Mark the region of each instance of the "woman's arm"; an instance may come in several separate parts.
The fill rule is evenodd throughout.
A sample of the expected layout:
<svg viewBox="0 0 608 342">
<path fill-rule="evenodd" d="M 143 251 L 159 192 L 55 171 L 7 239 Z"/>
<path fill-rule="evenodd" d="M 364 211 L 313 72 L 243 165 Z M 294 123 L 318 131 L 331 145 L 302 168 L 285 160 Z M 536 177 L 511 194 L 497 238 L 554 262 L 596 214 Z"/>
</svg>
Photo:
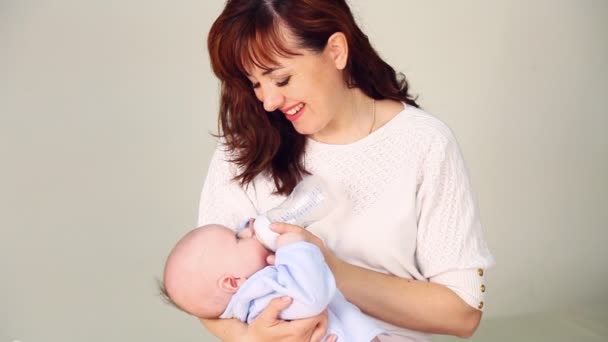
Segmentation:
<svg viewBox="0 0 608 342">
<path fill-rule="evenodd" d="M 481 305 L 482 293 L 464 281 L 478 267 L 489 267 L 493 262 L 484 240 L 476 204 L 466 166 L 455 137 L 449 128 L 439 120 L 428 118 L 419 122 L 416 129 L 427 138 L 427 143 L 420 145 L 422 158 L 417 168 L 417 187 L 415 200 L 417 237 L 415 259 L 420 274 L 428 280 L 410 280 L 365 269 L 342 261 L 326 249 L 322 249 L 341 290 L 348 299 L 367 313 L 389 323 L 414 330 L 465 337 L 471 336 L 479 324 L 482 313 L 473 306 Z M 473 295 L 462 297 L 458 294 Z"/>
<path fill-rule="evenodd" d="M 323 253 L 326 261 L 334 274 L 338 287 L 349 301 L 366 313 L 381 320 L 404 328 L 438 334 L 447 334 L 462 337 L 468 337 L 472 335 L 479 324 L 481 317 L 481 311 L 475 309 L 467 304 L 455 293 L 443 285 L 430 282 L 406 279 L 373 271 L 346 263 L 335 256 L 323 243 L 320 239 L 308 231 L 300 227 L 283 223 L 273 223 L 271 227 L 275 232 L 282 233 L 292 231 L 299 231 L 306 235 L 308 241 L 317 245 Z"/>
<path fill-rule="evenodd" d="M 215 336 L 219 338 L 223 341 L 247 341 L 247 325 L 244 323 L 236 319 L 200 319 L 200 321 L 206 329 Z"/>
<path fill-rule="evenodd" d="M 481 311 L 475 309 L 463 301 L 458 295 L 443 285 L 424 281 L 405 279 L 377 272 L 349 264 L 339 259 L 330 253 L 326 253 L 326 259 L 335 276 L 339 288 L 346 298 L 366 313 L 383 321 L 405 328 L 437 334 L 447 334 L 462 337 L 470 337 L 475 331 L 481 319 Z"/>
<path fill-rule="evenodd" d="M 214 335 L 224 341 L 233 342 L 279 341 L 310 342 L 320 342 L 326 332 L 327 326 L 327 311 L 311 318 L 289 321 L 283 321 L 278 318 L 280 312 L 291 304 L 292 299 L 287 297 L 282 297 L 273 299 L 268 306 L 252 323 L 248 325 L 235 319 L 200 319 L 201 323 Z M 326 341 L 332 342 L 336 339 L 334 335 Z"/>
</svg>

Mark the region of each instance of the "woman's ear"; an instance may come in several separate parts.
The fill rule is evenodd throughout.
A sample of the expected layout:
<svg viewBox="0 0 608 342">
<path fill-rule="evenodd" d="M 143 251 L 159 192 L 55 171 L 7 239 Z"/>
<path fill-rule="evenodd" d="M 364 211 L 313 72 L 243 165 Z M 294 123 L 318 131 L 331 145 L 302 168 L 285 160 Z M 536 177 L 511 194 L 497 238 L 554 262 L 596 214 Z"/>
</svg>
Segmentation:
<svg viewBox="0 0 608 342">
<path fill-rule="evenodd" d="M 219 279 L 218 284 L 221 289 L 227 292 L 231 293 L 235 293 L 238 289 L 240 285 L 238 280 L 240 280 L 238 278 L 231 275 L 225 274 Z"/>
<path fill-rule="evenodd" d="M 329 37 L 326 47 L 326 51 L 334 63 L 337 69 L 342 70 L 346 67 L 348 60 L 348 43 L 345 35 L 341 32 L 336 32 Z"/>
</svg>

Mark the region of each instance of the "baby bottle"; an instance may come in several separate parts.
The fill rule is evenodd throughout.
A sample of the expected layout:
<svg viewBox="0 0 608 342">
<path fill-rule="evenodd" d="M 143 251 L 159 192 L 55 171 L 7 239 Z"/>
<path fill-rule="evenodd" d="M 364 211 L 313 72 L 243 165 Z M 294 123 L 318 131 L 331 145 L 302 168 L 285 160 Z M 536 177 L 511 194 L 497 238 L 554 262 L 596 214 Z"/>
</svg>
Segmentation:
<svg viewBox="0 0 608 342">
<path fill-rule="evenodd" d="M 298 183 L 290 195 L 278 206 L 255 218 L 254 229 L 258 240 L 267 248 L 275 252 L 276 248 L 275 241 L 279 234 L 269 229 L 269 225 L 273 222 L 284 222 L 300 226 L 305 227 L 319 220 L 328 214 L 331 210 L 332 205 L 335 205 L 335 198 L 329 189 L 327 184 L 318 176 L 311 175 L 304 177 L 300 183 Z"/>
</svg>

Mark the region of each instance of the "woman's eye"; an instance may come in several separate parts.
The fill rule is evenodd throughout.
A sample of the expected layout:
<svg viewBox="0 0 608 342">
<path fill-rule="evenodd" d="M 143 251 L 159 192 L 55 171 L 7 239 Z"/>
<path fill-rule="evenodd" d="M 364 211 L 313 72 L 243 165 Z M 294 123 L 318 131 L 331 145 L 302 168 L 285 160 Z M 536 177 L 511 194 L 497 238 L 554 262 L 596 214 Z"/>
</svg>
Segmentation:
<svg viewBox="0 0 608 342">
<path fill-rule="evenodd" d="M 291 76 L 289 76 L 284 80 L 276 83 L 276 84 L 278 87 L 282 87 L 287 85 L 289 83 Z"/>
</svg>

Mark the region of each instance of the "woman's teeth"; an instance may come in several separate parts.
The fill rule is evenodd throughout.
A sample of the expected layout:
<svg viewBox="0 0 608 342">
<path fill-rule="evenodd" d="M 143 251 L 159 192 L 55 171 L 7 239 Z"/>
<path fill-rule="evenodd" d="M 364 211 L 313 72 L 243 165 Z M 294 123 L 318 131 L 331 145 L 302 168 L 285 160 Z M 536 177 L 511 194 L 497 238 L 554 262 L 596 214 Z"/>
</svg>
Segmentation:
<svg viewBox="0 0 608 342">
<path fill-rule="evenodd" d="M 290 115 L 294 115 L 298 112 L 303 108 L 304 104 L 300 104 L 286 112 L 286 114 Z"/>
</svg>

